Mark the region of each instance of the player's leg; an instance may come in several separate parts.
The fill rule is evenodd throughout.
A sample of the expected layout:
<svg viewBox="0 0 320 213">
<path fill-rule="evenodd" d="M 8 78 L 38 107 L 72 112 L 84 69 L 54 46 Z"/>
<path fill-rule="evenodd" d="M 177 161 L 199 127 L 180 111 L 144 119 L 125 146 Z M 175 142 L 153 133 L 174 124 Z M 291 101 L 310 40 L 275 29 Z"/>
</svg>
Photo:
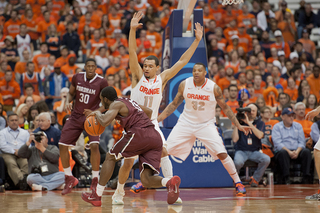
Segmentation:
<svg viewBox="0 0 320 213">
<path fill-rule="evenodd" d="M 319 150 L 315 148 L 314 151 L 314 160 L 316 168 L 317 173 L 319 178 L 319 188 L 316 194 L 314 194 L 310 196 L 306 196 L 306 198 L 304 199 L 311 200 L 320 200 L 320 150 Z M 319 143 L 318 141 L 317 145 Z"/>
</svg>

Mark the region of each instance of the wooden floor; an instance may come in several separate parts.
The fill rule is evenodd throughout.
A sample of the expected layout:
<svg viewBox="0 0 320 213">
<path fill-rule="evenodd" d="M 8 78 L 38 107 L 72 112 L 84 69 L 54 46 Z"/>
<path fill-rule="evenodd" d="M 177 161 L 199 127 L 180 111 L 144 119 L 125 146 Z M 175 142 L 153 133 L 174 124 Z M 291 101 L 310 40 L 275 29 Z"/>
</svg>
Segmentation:
<svg viewBox="0 0 320 213">
<path fill-rule="evenodd" d="M 80 195 L 82 191 L 86 191 L 88 189 L 76 189 L 70 194 L 64 196 L 60 195 L 61 191 L 39 192 L 7 191 L 4 193 L 0 193 L 0 213 L 25 212 L 41 213 L 54 212 L 64 213 L 65 212 L 83 212 L 106 213 L 110 212 L 115 213 L 126 213 L 130 212 L 143 213 L 149 212 L 154 213 L 176 213 L 180 212 L 187 213 L 240 213 L 247 212 L 254 213 L 258 212 L 275 213 L 307 213 L 320 212 L 320 201 L 306 201 L 304 196 L 314 194 L 320 186 L 316 185 L 277 185 L 273 187 L 265 187 L 253 188 L 247 187 L 247 196 L 239 198 L 234 196 L 235 192 L 233 188 L 214 188 L 180 189 L 180 196 L 183 201 L 183 205 L 167 205 L 166 200 L 166 189 L 149 190 L 136 194 L 131 193 L 127 188 L 126 195 L 124 199 L 125 205 L 121 206 L 111 206 L 111 197 L 114 191 L 106 189 L 102 198 L 102 207 L 94 207 L 89 204 L 82 201 Z"/>
</svg>

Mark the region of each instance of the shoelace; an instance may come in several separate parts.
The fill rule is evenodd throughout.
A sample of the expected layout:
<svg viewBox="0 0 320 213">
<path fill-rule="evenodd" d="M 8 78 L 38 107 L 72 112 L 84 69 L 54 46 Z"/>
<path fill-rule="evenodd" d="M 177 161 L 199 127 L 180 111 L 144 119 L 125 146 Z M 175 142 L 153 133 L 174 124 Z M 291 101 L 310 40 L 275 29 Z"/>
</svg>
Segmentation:
<svg viewBox="0 0 320 213">
<path fill-rule="evenodd" d="M 136 188 L 138 188 L 142 186 L 143 187 L 142 183 L 140 181 L 136 186 Z"/>
</svg>

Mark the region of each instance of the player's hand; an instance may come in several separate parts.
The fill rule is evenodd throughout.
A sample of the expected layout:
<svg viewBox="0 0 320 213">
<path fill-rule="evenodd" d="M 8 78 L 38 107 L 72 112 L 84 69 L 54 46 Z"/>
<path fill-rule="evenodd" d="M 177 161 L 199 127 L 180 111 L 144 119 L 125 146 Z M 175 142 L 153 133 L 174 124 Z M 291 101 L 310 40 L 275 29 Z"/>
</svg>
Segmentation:
<svg viewBox="0 0 320 213">
<path fill-rule="evenodd" d="M 64 108 L 65 112 L 68 112 L 72 110 L 72 103 L 66 103 Z"/>
<path fill-rule="evenodd" d="M 203 33 L 203 26 L 199 25 L 201 24 L 197 22 L 196 24 L 195 22 L 195 28 L 197 29 L 194 29 L 195 33 L 196 39 L 200 41 L 202 39 Z"/>
<path fill-rule="evenodd" d="M 247 126 L 243 126 L 241 125 L 237 127 L 239 131 L 245 132 L 244 133 L 246 136 L 250 133 L 252 133 L 251 128 L 252 127 Z"/>
<path fill-rule="evenodd" d="M 315 109 L 307 113 L 307 115 L 305 117 L 306 120 L 311 120 L 316 116 L 320 113 L 319 112 L 318 109 Z"/>
<path fill-rule="evenodd" d="M 92 114 L 92 110 L 86 109 L 85 108 L 83 114 L 87 117 Z"/>
<path fill-rule="evenodd" d="M 132 29 L 136 29 L 143 25 L 144 24 L 140 23 L 139 22 L 143 16 L 143 14 L 140 10 L 138 13 L 134 13 L 132 20 L 131 18 L 131 22 L 130 26 Z"/>
</svg>

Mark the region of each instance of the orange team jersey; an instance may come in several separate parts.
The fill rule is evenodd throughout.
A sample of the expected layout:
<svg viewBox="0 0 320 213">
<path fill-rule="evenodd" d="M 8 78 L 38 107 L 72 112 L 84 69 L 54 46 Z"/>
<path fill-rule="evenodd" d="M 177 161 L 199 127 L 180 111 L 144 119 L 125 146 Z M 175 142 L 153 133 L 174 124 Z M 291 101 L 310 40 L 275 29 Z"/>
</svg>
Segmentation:
<svg viewBox="0 0 320 213">
<path fill-rule="evenodd" d="M 18 73 L 22 74 L 26 72 L 26 66 L 27 62 L 23 62 L 19 61 L 20 62 L 17 62 L 15 66 L 15 70 L 13 70 L 17 73 Z M 35 70 L 38 70 L 38 67 L 35 68 Z M 36 66 L 36 64 L 34 65 Z"/>
<path fill-rule="evenodd" d="M 286 88 L 288 89 L 284 89 L 284 93 L 286 93 L 290 96 L 291 100 L 295 101 L 298 97 L 298 90 L 296 89 L 292 89 Z"/>
<path fill-rule="evenodd" d="M 21 22 L 19 20 L 15 21 L 14 21 L 11 19 L 10 19 L 6 22 L 5 23 L 3 27 L 3 31 L 4 35 L 9 35 L 13 37 L 13 39 L 19 34 L 20 30 L 20 26 Z"/>
<path fill-rule="evenodd" d="M 237 113 L 236 108 L 239 108 L 239 105 L 237 100 L 233 101 L 229 101 L 231 100 L 227 101 L 226 103 L 231 109 L 233 113 Z M 223 117 L 227 117 L 223 111 L 222 110 Z"/>
<path fill-rule="evenodd" d="M 102 14 L 107 14 L 108 12 L 108 4 L 104 3 L 105 4 L 100 4 L 98 7 L 98 9 L 102 11 L 104 13 Z"/>
<path fill-rule="evenodd" d="M 13 105 L 14 103 L 14 99 L 18 99 L 20 96 L 20 87 L 18 83 L 16 81 L 12 80 L 10 82 L 6 82 L 5 79 L 0 81 L 0 92 L 2 96 L 8 95 L 12 95 L 12 98 L 9 98 L 3 101 L 4 103 L 4 105 Z"/>
<path fill-rule="evenodd" d="M 120 66 L 118 67 L 111 66 L 111 67 L 106 70 L 106 74 L 107 76 L 111 74 L 113 75 L 117 73 L 119 70 L 123 70 L 124 68 Z"/>
<path fill-rule="evenodd" d="M 249 35 L 245 33 L 246 34 L 240 35 L 242 34 L 238 34 L 239 38 L 239 46 L 246 47 L 245 52 L 247 51 L 251 51 L 252 49 L 252 39 Z"/>
<path fill-rule="evenodd" d="M 53 0 L 52 3 L 52 11 L 58 14 L 61 10 L 63 10 L 65 5 L 64 1 L 60 0 L 61 1 L 57 1 Z"/>
<path fill-rule="evenodd" d="M 69 58 L 68 57 L 64 58 L 63 57 L 62 55 L 61 57 L 57 58 L 56 60 L 57 64 L 58 62 L 63 66 L 67 64 L 68 64 L 68 60 Z"/>
<path fill-rule="evenodd" d="M 231 28 L 230 27 L 226 28 L 223 32 L 223 33 L 226 39 L 229 43 L 229 44 L 233 44 L 232 43 L 231 37 L 234 35 L 238 35 L 239 33 L 237 28 Z"/>
<path fill-rule="evenodd" d="M 238 24 L 241 23 L 245 24 L 247 29 L 251 27 L 251 19 L 255 18 L 255 16 L 253 14 L 249 13 L 248 15 L 244 15 L 244 14 L 238 16 L 237 18 L 237 22 Z"/>
<path fill-rule="evenodd" d="M 312 122 L 308 120 L 300 120 L 294 119 L 294 122 L 296 122 L 302 125 L 305 137 L 305 138 L 309 138 L 310 136 L 311 131 L 311 127 L 313 123 L 314 122 Z"/>
<path fill-rule="evenodd" d="M 112 16 L 111 12 L 108 16 L 110 24 L 116 29 L 119 29 L 120 27 L 120 23 L 122 15 L 121 14 L 117 14 L 117 15 L 116 17 Z"/>
<path fill-rule="evenodd" d="M 259 90 L 255 89 L 255 95 L 258 96 L 262 95 L 264 90 L 264 89 L 261 84 L 261 88 Z"/>
<path fill-rule="evenodd" d="M 70 112 L 67 113 L 67 111 L 66 113 L 64 109 L 62 112 L 58 112 L 57 109 L 59 107 L 60 107 L 62 101 L 61 100 L 56 102 L 55 101 L 53 108 L 54 112 L 55 110 L 57 114 L 57 120 L 58 124 L 62 126 L 63 122 L 62 124 L 63 119 L 66 115 L 70 115 Z"/>
<path fill-rule="evenodd" d="M 37 16 L 41 14 L 41 6 L 46 4 L 46 0 L 26 0 L 26 4 L 30 4 L 32 8 L 34 14 L 38 15 Z"/>
<path fill-rule="evenodd" d="M 100 39 L 97 43 L 94 39 L 90 39 L 91 47 L 90 55 L 91 54 L 94 52 L 95 48 L 99 48 L 98 49 L 101 47 L 105 46 L 105 42 L 106 43 L 103 39 Z M 99 55 L 99 51 L 96 51 L 96 55 Z"/>
<path fill-rule="evenodd" d="M 44 42 L 50 43 L 54 43 L 58 44 L 59 42 L 59 37 L 54 36 L 52 37 L 48 37 L 46 41 Z M 51 51 L 59 51 L 59 47 L 55 46 L 50 46 L 47 48 Z"/>
<path fill-rule="evenodd" d="M 36 64 L 38 68 L 38 72 L 42 70 L 41 69 L 45 66 L 49 64 L 49 60 L 50 54 L 48 53 L 44 54 L 40 53 L 40 54 L 34 56 L 33 60 L 32 61 Z"/>
<path fill-rule="evenodd" d="M 145 59 L 146 58 L 151 55 L 158 57 L 157 56 L 156 54 L 152 52 L 147 52 L 143 51 L 139 53 L 138 56 L 138 61 L 141 63 L 143 63 Z"/>
<path fill-rule="evenodd" d="M 220 79 L 219 79 L 217 83 L 218 85 L 221 89 L 223 92 L 223 90 L 228 88 L 230 84 L 230 81 L 225 77 Z"/>
<path fill-rule="evenodd" d="M 307 40 L 302 38 L 297 41 L 301 42 L 303 45 L 303 49 L 307 52 L 311 54 L 316 50 L 315 43 L 309 39 Z"/>
<path fill-rule="evenodd" d="M 253 96 L 249 99 L 250 103 L 255 103 L 258 98 L 257 96 Z"/>
<path fill-rule="evenodd" d="M 22 95 L 19 100 L 18 106 L 17 107 L 21 105 L 21 104 L 25 102 L 25 100 L 27 97 L 28 96 Z M 38 95 L 33 94 L 32 97 L 34 101 L 34 103 L 35 103 L 41 100 L 41 97 Z"/>
<path fill-rule="evenodd" d="M 67 64 L 61 67 L 61 71 L 68 77 L 70 82 L 72 82 L 72 78 L 75 73 L 76 73 L 75 70 L 79 67 L 75 65 L 73 66 L 69 66 L 69 64 Z"/>
<path fill-rule="evenodd" d="M 127 54 L 123 56 L 121 56 L 121 61 L 120 66 L 126 69 L 128 68 L 129 64 L 129 55 Z"/>
<path fill-rule="evenodd" d="M 277 120 L 271 120 L 267 122 L 265 122 L 265 133 L 264 131 L 265 136 L 271 136 L 272 132 L 272 130 L 275 124 L 279 123 L 279 121 Z"/>
<path fill-rule="evenodd" d="M 91 22 L 95 22 L 97 26 L 99 26 L 100 28 L 101 24 L 101 19 L 98 15 L 92 14 L 91 18 Z M 79 26 L 81 23 L 85 23 L 86 22 L 85 18 L 84 14 L 83 17 L 82 15 L 79 21 Z"/>
<path fill-rule="evenodd" d="M 290 48 L 287 42 L 282 42 L 279 44 L 275 43 L 271 44 L 270 49 L 272 48 L 276 48 L 279 52 L 279 50 L 283 50 L 285 53 L 285 57 L 288 58 L 289 58 L 290 54 L 291 53 Z"/>
<path fill-rule="evenodd" d="M 161 27 L 164 28 L 165 28 L 169 20 L 169 17 L 165 16 L 162 18 L 161 19 Z"/>
<path fill-rule="evenodd" d="M 145 15 L 147 7 L 146 3 L 142 4 L 139 8 L 136 4 L 134 7 L 135 10 L 138 11 L 142 11 Z"/>
<path fill-rule="evenodd" d="M 282 34 L 283 37 L 285 42 L 294 42 L 295 40 L 295 35 L 293 35 L 290 31 L 289 24 L 287 22 L 281 21 L 283 22 L 278 23 L 278 28 L 281 30 Z M 295 32 L 297 30 L 295 24 L 295 22 L 293 22 L 292 21 L 291 26 Z"/>
<path fill-rule="evenodd" d="M 204 15 L 203 18 L 203 22 L 204 26 L 206 26 L 207 27 L 209 23 L 210 20 L 214 20 L 214 16 L 213 15 L 209 13 L 209 15 L 207 16 Z"/>
<path fill-rule="evenodd" d="M 51 24 L 53 24 L 57 27 L 56 23 L 52 21 L 48 22 L 44 21 L 41 21 L 38 25 L 37 31 L 40 33 L 41 33 L 41 38 L 43 43 L 45 40 L 45 38 L 48 32 L 48 29 Z"/>
<path fill-rule="evenodd" d="M 220 42 L 219 40 L 217 44 L 218 49 L 220 49 L 225 52 L 227 45 L 227 40 L 225 38 L 221 38 Z"/>
<path fill-rule="evenodd" d="M 222 26 L 223 24 L 223 17 L 225 16 L 226 12 L 224 9 L 219 8 L 216 10 L 212 9 L 210 10 L 212 15 L 213 15 L 214 19 L 216 22 L 216 26 L 219 27 L 224 27 Z"/>
<path fill-rule="evenodd" d="M 151 42 L 151 46 L 154 48 L 158 49 L 162 47 L 162 39 L 160 34 L 156 32 L 151 32 L 147 31 L 147 33 L 146 38 Z"/>
<path fill-rule="evenodd" d="M 30 20 L 26 18 L 22 19 L 21 17 L 22 22 L 20 22 L 26 24 L 26 26 L 31 28 L 35 28 L 37 24 L 36 19 L 36 18 L 34 15 L 33 18 Z M 36 32 L 28 31 L 28 33 L 31 39 L 33 40 L 37 40 L 39 38 L 39 34 Z"/>
<path fill-rule="evenodd" d="M 100 27 L 95 23 L 97 22 L 93 22 L 91 21 L 90 23 L 82 22 L 84 23 L 79 23 L 78 29 L 78 33 L 80 36 L 83 32 L 83 28 L 84 30 L 85 25 L 88 25 L 91 31 L 95 30 L 93 29 L 97 29 Z"/>
<path fill-rule="evenodd" d="M 22 74 L 22 78 L 23 82 L 22 88 L 24 88 L 24 85 L 27 83 L 29 83 L 33 85 L 34 89 L 34 94 L 36 95 L 40 95 L 39 88 L 39 80 L 40 80 L 42 79 L 38 79 L 38 73 L 36 73 L 34 72 L 32 77 L 30 78 L 27 73 Z M 25 91 L 24 90 L 24 95 L 26 95 Z"/>
<path fill-rule="evenodd" d="M 231 16 L 230 14 L 229 16 L 226 12 L 223 16 L 222 19 L 222 27 L 226 27 L 226 25 L 230 23 L 232 20 L 236 20 L 237 22 L 237 17 L 233 11 L 232 12 Z"/>
<path fill-rule="evenodd" d="M 115 29 L 113 25 L 110 24 L 108 28 L 107 28 L 105 32 L 107 37 L 112 37 L 113 35 L 114 29 Z"/>
</svg>

